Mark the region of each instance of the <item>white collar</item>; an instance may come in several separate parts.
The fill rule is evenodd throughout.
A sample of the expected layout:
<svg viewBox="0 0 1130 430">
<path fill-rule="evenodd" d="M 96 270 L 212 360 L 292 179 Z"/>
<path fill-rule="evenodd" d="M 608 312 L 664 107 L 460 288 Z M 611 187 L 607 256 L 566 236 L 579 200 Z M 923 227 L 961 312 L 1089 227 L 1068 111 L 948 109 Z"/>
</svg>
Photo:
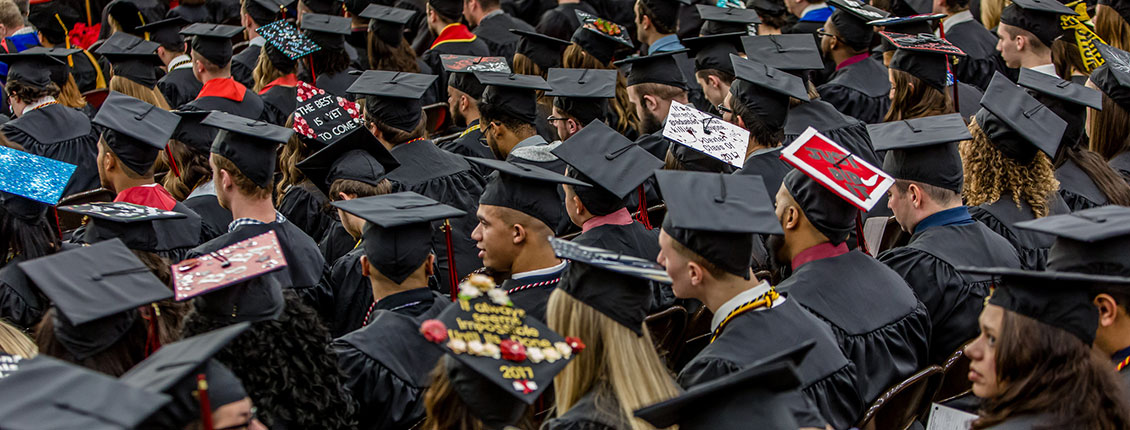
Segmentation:
<svg viewBox="0 0 1130 430">
<path fill-rule="evenodd" d="M 204 196 L 209 195 L 215 196 L 216 194 L 213 181 L 209 181 L 200 185 L 190 193 L 190 194 L 185 200 L 200 196 Z"/>
<path fill-rule="evenodd" d="M 566 264 L 566 260 L 562 260 L 558 265 L 540 269 L 533 270 L 525 272 L 517 273 L 511 275 L 511 280 L 520 280 L 521 278 L 525 278 L 549 274 L 563 270 Z"/>
<path fill-rule="evenodd" d="M 169 71 L 183 68 L 190 67 L 192 62 L 191 57 L 185 54 L 183 54 L 176 57 L 169 62 Z"/>
<path fill-rule="evenodd" d="M 496 15 L 500 15 L 504 13 L 503 9 L 499 8 L 492 11 L 484 15 L 480 20 L 480 24 L 487 19 Z"/>
<path fill-rule="evenodd" d="M 713 315 L 711 323 L 711 330 L 714 331 L 730 313 L 742 305 L 753 300 L 769 291 L 771 287 L 767 280 L 762 280 L 760 284 L 739 293 L 721 305 Z M 774 306 L 784 301 L 783 296 L 774 302 Z"/>
<path fill-rule="evenodd" d="M 953 15 L 947 18 L 943 21 L 942 28 L 948 33 L 953 26 L 969 21 L 973 21 L 973 16 L 969 10 L 964 10 Z M 940 37 L 940 32 L 937 31 L 934 33 Z"/>
<path fill-rule="evenodd" d="M 263 36 L 257 36 L 251 39 L 248 43 L 249 45 L 262 47 L 266 44 L 265 38 L 261 37 Z"/>
<path fill-rule="evenodd" d="M 31 111 L 41 107 L 49 103 L 55 102 L 57 100 L 52 96 L 46 96 L 40 100 L 36 103 L 31 105 L 26 106 L 21 113 L 21 116 L 26 114 Z"/>
<path fill-rule="evenodd" d="M 1058 78 L 1060 77 L 1056 74 L 1055 65 L 1053 64 L 1050 63 L 1042 65 L 1029 68 L 1034 71 L 1042 73 Z"/>
</svg>

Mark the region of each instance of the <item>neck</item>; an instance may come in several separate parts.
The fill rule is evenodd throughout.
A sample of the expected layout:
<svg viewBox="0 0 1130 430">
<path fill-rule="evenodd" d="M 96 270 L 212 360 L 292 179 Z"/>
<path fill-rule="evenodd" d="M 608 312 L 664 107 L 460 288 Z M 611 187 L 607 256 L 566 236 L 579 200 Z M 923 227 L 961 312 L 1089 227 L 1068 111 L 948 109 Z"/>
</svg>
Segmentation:
<svg viewBox="0 0 1130 430">
<path fill-rule="evenodd" d="M 786 252 L 789 262 L 796 258 L 798 254 L 814 246 L 831 241 L 818 232 L 796 232 L 791 234 L 786 233 L 785 246 L 784 252 Z"/>
<path fill-rule="evenodd" d="M 649 31 L 644 35 L 646 40 L 644 42 L 649 45 L 653 44 L 660 39 L 668 35 L 669 34 L 661 34 L 657 32 L 653 31 Z"/>
<path fill-rule="evenodd" d="M 276 218 L 276 210 L 270 198 L 261 199 L 248 197 L 237 192 L 239 191 L 232 191 L 233 195 L 229 202 L 233 218 L 251 218 L 266 223 L 274 222 Z"/>
<path fill-rule="evenodd" d="M 512 263 L 510 273 L 521 273 L 555 266 L 561 263 L 548 243 L 537 245 L 532 245 L 528 244 Z M 531 246 L 537 246 L 532 249 Z"/>
<path fill-rule="evenodd" d="M 1021 60 L 1020 66 L 1024 68 L 1033 68 L 1038 66 L 1042 66 L 1052 64 L 1052 60 L 1050 54 L 1045 55 L 1033 54 L 1025 55 Z"/>
<path fill-rule="evenodd" d="M 43 47 L 48 48 L 52 48 L 56 46 L 56 44 L 50 42 L 43 38 L 41 38 L 40 43 Z"/>
<path fill-rule="evenodd" d="M 427 285 L 426 274 L 421 270 L 409 277 L 402 283 L 398 284 L 383 276 L 369 276 L 372 292 L 375 302 L 392 295 L 417 288 Z"/>
<path fill-rule="evenodd" d="M 119 175 L 119 177 L 111 180 L 114 193 L 119 193 L 133 187 L 153 184 L 155 182 L 152 177 L 146 178 L 138 178 L 136 179 L 127 177 L 124 175 Z"/>
<path fill-rule="evenodd" d="M 747 159 L 755 152 L 759 150 L 770 148 L 772 146 L 760 144 L 755 138 L 751 136 L 748 144 L 745 156 Z"/>
<path fill-rule="evenodd" d="M 962 12 L 966 11 L 967 9 L 954 10 L 948 9 L 943 12 L 947 17 L 947 18 Z"/>
<path fill-rule="evenodd" d="M 727 274 L 724 280 L 719 280 L 715 279 L 703 288 L 704 294 L 700 297 L 696 297 L 712 312 L 717 312 L 720 306 L 741 293 L 757 286 L 761 282 L 756 277 L 752 276 L 747 280 Z"/>
<path fill-rule="evenodd" d="M 475 18 L 474 25 L 479 25 L 484 17 L 485 17 L 499 8 L 495 8 L 487 9 L 485 8 L 481 10 L 481 11 Z"/>
<path fill-rule="evenodd" d="M 837 49 L 832 51 L 831 55 L 833 60 L 837 65 L 837 66 L 846 61 L 859 54 L 857 53 L 853 53 L 846 50 L 841 49 Z"/>
<path fill-rule="evenodd" d="M 462 114 L 467 124 L 471 124 L 473 122 L 481 119 L 481 115 L 477 109 L 471 110 L 473 109 L 469 109 L 462 112 Z"/>
</svg>

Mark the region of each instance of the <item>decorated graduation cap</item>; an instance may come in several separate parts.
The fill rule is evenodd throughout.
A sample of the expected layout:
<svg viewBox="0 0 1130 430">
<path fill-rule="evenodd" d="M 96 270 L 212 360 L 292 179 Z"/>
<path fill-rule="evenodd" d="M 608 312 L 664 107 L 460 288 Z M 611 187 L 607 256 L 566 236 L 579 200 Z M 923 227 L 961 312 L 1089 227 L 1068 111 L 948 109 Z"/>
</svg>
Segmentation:
<svg viewBox="0 0 1130 430">
<path fill-rule="evenodd" d="M 626 198 L 652 176 L 653 172 L 663 166 L 663 162 L 601 121 L 594 121 L 584 127 L 551 152 L 570 166 L 567 176 L 593 184 L 592 187 L 576 186 L 572 188 L 587 209 L 595 215 L 606 215 L 624 208 Z"/>
<path fill-rule="evenodd" d="M 401 192 L 354 199 L 337 201 L 330 203 L 335 207 L 364 219 L 367 223 L 363 236 L 363 245 L 370 264 L 392 281 L 399 284 L 421 267 L 428 255 L 433 253 L 431 237 L 433 232 L 432 222 L 465 215 L 465 212 L 413 192 Z"/>
<path fill-rule="evenodd" d="M 56 62 L 48 62 L 43 65 L 49 69 L 51 81 L 61 88 L 66 85 L 71 74 L 72 70 L 68 62 L 68 57 L 75 54 L 82 52 L 80 49 L 59 47 L 47 48 L 40 46 L 34 46 L 23 51 L 20 53 L 33 54 L 44 54 L 60 61 Z"/>
<path fill-rule="evenodd" d="M 774 206 L 760 176 L 660 170 L 655 172 L 660 190 L 668 203 L 668 212 L 663 222 L 663 232 L 685 247 L 728 273 L 748 279 L 750 275 L 754 234 L 779 235 L 784 234 L 774 213 Z"/>
<path fill-rule="evenodd" d="M 594 309 L 641 336 L 652 293 L 651 282 L 672 283 L 664 268 L 651 261 L 599 248 L 585 246 L 552 237 L 550 243 L 557 256 L 571 261 L 562 276 L 560 290 Z"/>
<path fill-rule="evenodd" d="M 149 40 L 158 43 L 163 46 L 168 46 L 175 47 L 179 50 L 183 50 L 185 41 L 184 36 L 180 34 L 182 28 L 190 24 L 189 22 L 178 16 L 153 22 L 140 27 L 136 30 L 149 34 Z"/>
<path fill-rule="evenodd" d="M 807 101 L 808 94 L 803 80 L 796 76 L 751 59 L 742 58 L 736 55 L 730 55 L 728 59 L 731 63 L 736 77 L 730 88 L 733 102 L 741 104 L 768 124 L 779 128 L 784 127 L 791 97 Z"/>
<path fill-rule="evenodd" d="M 484 88 L 480 102 L 494 106 L 509 115 L 526 123 L 533 124 L 537 121 L 536 91 L 552 89 L 544 79 L 539 76 L 500 72 L 476 71 L 475 77 Z"/>
<path fill-rule="evenodd" d="M 1004 8 L 1001 13 L 1000 23 L 1010 25 L 1031 32 L 1047 47 L 1051 47 L 1053 42 L 1062 34 L 1060 15 L 1077 16 L 1076 12 L 1057 0 L 1014 0 L 1011 5 Z"/>
<path fill-rule="evenodd" d="M 1017 83 L 1032 91 L 1032 95 L 1067 123 L 1060 145 L 1067 147 L 1075 147 L 1083 142 L 1087 108 L 1102 110 L 1102 93 L 1092 88 L 1061 79 L 1057 77 L 1021 67 Z"/>
<path fill-rule="evenodd" d="M 181 119 L 177 115 L 140 100 L 111 90 L 92 122 L 104 128 L 102 139 L 124 165 L 135 173 L 144 174 L 151 170 L 160 151 L 165 148 Z"/>
<path fill-rule="evenodd" d="M 936 14 L 926 13 L 924 14 L 915 14 L 908 16 L 895 16 L 869 21 L 868 24 L 877 27 L 882 27 L 883 31 L 897 33 L 916 35 L 919 34 L 929 34 L 933 32 L 931 22 L 946 18 L 946 14 L 940 13 Z M 889 48 L 887 43 L 883 43 L 884 48 Z"/>
<path fill-rule="evenodd" d="M 718 70 L 733 75 L 734 73 L 729 57 L 741 53 L 741 37 L 747 33 L 737 32 L 707 35 L 684 39 L 682 42 L 694 56 L 695 71 L 708 70 Z"/>
<path fill-rule="evenodd" d="M 74 165 L 11 148 L 0 146 L 0 191 L 47 205 L 53 205 L 57 204 L 76 168 Z M 6 197 L 5 202 L 5 209 L 12 210 Z"/>
<path fill-rule="evenodd" d="M 783 34 L 779 35 L 747 36 L 741 38 L 747 58 L 752 58 L 772 67 L 782 70 L 789 71 L 822 70 L 824 66 L 820 50 L 812 36 L 808 34 Z"/>
<path fill-rule="evenodd" d="M 352 22 L 350 18 L 341 16 L 313 13 L 308 13 L 303 15 L 300 27 L 314 42 L 326 49 L 333 50 L 340 50 L 344 49 L 345 43 L 345 36 L 352 32 Z"/>
<path fill-rule="evenodd" d="M 386 178 L 387 174 L 399 166 L 399 162 L 369 131 L 358 126 L 333 143 L 310 156 L 296 165 L 322 193 L 328 196 L 333 183 L 339 179 L 358 181 L 375 187 Z"/>
<path fill-rule="evenodd" d="M 749 141 L 749 131 L 707 113 L 699 111 L 692 106 L 673 101 L 663 128 L 663 136 L 679 144 L 670 146 L 670 152 L 682 165 L 685 170 L 716 172 L 731 172 L 743 165 Z"/>
<path fill-rule="evenodd" d="M 113 68 L 113 75 L 129 79 L 149 89 L 153 89 L 160 77 L 158 73 L 159 67 L 164 65 L 160 58 L 156 54 L 156 50 L 161 45 L 124 32 L 116 32 L 99 46 L 96 52 L 109 60 Z"/>
<path fill-rule="evenodd" d="M 123 374 L 118 380 L 134 388 L 169 395 L 172 401 L 145 421 L 142 428 L 182 428 L 201 418 L 200 404 L 206 399 L 212 412 L 221 407 L 248 397 L 239 379 L 223 365 L 211 358 L 250 327 L 250 323 L 242 322 L 184 339 L 164 346 Z M 197 375 L 205 375 L 206 394 L 201 394 Z"/>
<path fill-rule="evenodd" d="M 866 3 L 855 0 L 827 0 L 835 9 L 829 18 L 835 26 L 839 39 L 857 51 L 866 50 L 870 45 L 874 37 L 874 29 L 868 22 L 888 17 L 889 13 Z"/>
<path fill-rule="evenodd" d="M 231 38 L 243 32 L 243 27 L 218 24 L 196 23 L 181 30 L 180 34 L 186 36 L 193 36 L 190 46 L 192 51 L 217 66 L 222 67 L 230 63 L 233 51 Z"/>
<path fill-rule="evenodd" d="M 1121 107 L 1130 111 L 1130 53 L 1096 41 L 1098 49 L 1104 60 L 1104 64 L 1094 69 L 1091 74 L 1090 79 L 1099 89 Z M 1 61 L 4 56 L 0 56 Z"/>
<path fill-rule="evenodd" d="M 1008 268 L 992 268 L 961 266 L 955 268 L 958 272 L 989 275 L 997 278 L 994 291 L 987 302 L 1036 320 L 1042 323 L 1062 330 L 1076 337 L 1089 346 L 1093 343 L 1098 325 L 1098 310 L 1092 302 L 1092 296 L 1086 287 L 1091 281 L 1078 279 L 1076 275 L 1060 273 L 1041 274 L 1035 271 L 1026 271 Z"/>
<path fill-rule="evenodd" d="M 7 429 L 107 429 L 120 430 L 133 429 L 171 400 L 167 395 L 145 391 L 130 386 L 107 375 L 41 354 L 35 358 L 21 361 L 19 370 L 0 380 L 0 420 Z"/>
<path fill-rule="evenodd" d="M 137 307 L 173 297 L 172 293 L 120 240 L 113 239 L 19 263 L 19 267 L 51 300 L 56 308 L 54 330 L 55 337 L 71 354 L 76 360 L 84 360 L 99 353 L 113 345 L 129 332 L 139 315 Z"/>
<path fill-rule="evenodd" d="M 485 88 L 475 76 L 474 72 L 481 71 L 488 71 L 504 73 L 511 73 L 510 69 L 505 58 L 501 57 L 483 57 L 448 54 L 441 54 L 440 58 L 444 68 L 448 73 L 448 86 L 463 92 L 475 99 L 480 99 Z"/>
<path fill-rule="evenodd" d="M 548 83 L 552 90 L 544 95 L 554 97 L 553 105 L 562 111 L 574 117 L 582 124 L 586 124 L 596 120 L 601 120 L 605 117 L 609 100 L 615 97 L 616 85 L 618 74 L 617 70 L 577 69 L 571 69 L 554 68 L 548 70 Z"/>
<path fill-rule="evenodd" d="M 211 152 L 227 158 L 248 178 L 261 188 L 270 188 L 272 183 L 277 154 L 276 147 L 288 140 L 293 133 L 293 130 L 264 122 L 245 118 L 219 111 L 212 111 L 200 124 L 220 129 L 211 145 Z"/>
<path fill-rule="evenodd" d="M 423 118 L 423 110 L 420 99 L 436 79 L 435 75 L 389 71 L 369 70 L 361 74 L 346 91 L 351 94 L 360 94 L 366 96 L 366 111 L 386 125 L 407 132 L 415 130 Z"/>
<path fill-rule="evenodd" d="M 942 90 L 950 84 L 951 80 L 948 69 L 948 56 L 963 56 L 967 55 L 961 49 L 945 40 L 929 34 L 908 34 L 885 32 L 879 32 L 885 41 L 896 49 L 888 67 L 908 73 L 924 81 L 938 90 Z"/>
<path fill-rule="evenodd" d="M 883 165 L 883 170 L 896 179 L 915 181 L 961 193 L 963 182 L 963 169 L 960 155 L 958 151 L 958 143 L 972 138 L 964 121 L 959 113 L 867 125 L 871 140 L 876 151 L 887 151 Z"/>
<path fill-rule="evenodd" d="M 518 422 L 526 410 L 550 384 L 553 379 L 584 346 L 580 339 L 564 338 L 511 302 L 505 290 L 498 288 L 490 278 L 483 275 L 473 275 L 459 287 L 458 301 L 434 318 L 420 324 L 420 335 L 449 355 L 442 363 L 455 392 L 473 414 L 489 428 L 503 428 Z M 484 325 L 479 321 L 492 321 Z"/>
<path fill-rule="evenodd" d="M 730 33 L 757 34 L 749 30 L 751 26 L 762 23 L 755 9 L 750 9 L 697 4 L 695 6 L 704 23 L 700 32 L 704 36 Z"/>
<path fill-rule="evenodd" d="M 683 49 L 630 58 L 615 62 L 616 66 L 630 65 L 631 69 L 627 77 L 627 86 L 649 83 L 661 84 L 687 90 L 687 83 L 676 60 L 675 55 L 685 55 L 687 50 Z"/>
<path fill-rule="evenodd" d="M 287 268 L 288 264 L 280 246 L 277 235 L 273 230 L 253 237 L 242 239 L 238 236 L 225 237 L 219 249 L 175 264 L 171 268 L 177 302 L 194 298 L 194 307 L 197 313 L 223 323 L 251 322 L 274 320 L 283 312 L 285 304 L 282 292 L 283 287 L 276 276 L 264 276 Z"/>
<path fill-rule="evenodd" d="M 380 40 L 387 45 L 394 47 L 399 47 L 404 39 L 404 26 L 416 15 L 417 11 L 406 9 L 393 7 L 377 4 L 368 4 L 359 16 L 370 20 L 369 30 Z"/>
<path fill-rule="evenodd" d="M 556 173 L 530 164 L 473 157 L 466 157 L 467 160 L 497 171 L 489 179 L 479 200 L 479 204 L 503 207 L 518 211 L 534 218 L 553 228 L 561 216 L 560 209 L 562 205 L 561 198 L 557 191 L 558 184 L 566 184 L 574 186 L 592 186 L 585 182 Z"/>
<path fill-rule="evenodd" d="M 283 20 L 279 20 L 258 28 L 256 32 L 274 49 L 267 51 L 269 56 L 276 53 L 282 55 L 291 62 L 322 49 L 314 40 L 298 29 L 295 25 Z M 272 59 L 273 64 L 279 64 L 285 62 Z"/>
<path fill-rule="evenodd" d="M 166 211 L 151 207 L 124 202 L 99 202 L 95 203 L 58 207 L 60 211 L 75 213 L 90 217 L 81 237 L 83 242 L 94 243 L 117 238 L 132 250 L 156 253 L 166 256 L 175 251 L 183 251 L 199 245 L 199 232 L 200 218 L 198 214 Z"/>
<path fill-rule="evenodd" d="M 361 115 L 361 110 L 357 103 L 328 93 L 321 89 L 300 81 L 296 86 L 296 107 L 294 111 L 293 129 L 302 141 L 309 147 L 317 151 L 352 134 L 353 130 L 362 129 L 364 124 Z"/>
<path fill-rule="evenodd" d="M 574 10 L 581 25 L 571 37 L 571 41 L 579 46 L 587 53 L 591 55 L 603 64 L 609 64 L 616 56 L 617 52 L 635 47 L 631 41 L 628 28 L 580 10 Z"/>
<path fill-rule="evenodd" d="M 294 0 L 250 0 L 243 3 L 242 10 L 250 16 L 256 24 L 263 26 L 275 21 L 283 19 L 287 8 L 290 4 L 294 3 Z"/>
<path fill-rule="evenodd" d="M 0 54 L 0 61 L 8 64 L 7 82 L 17 81 L 38 88 L 44 88 L 53 83 L 52 76 L 52 71 L 67 66 L 66 62 L 60 60 L 45 50 L 36 50 L 36 51 L 11 54 Z"/>
<path fill-rule="evenodd" d="M 1049 157 L 1054 157 L 1067 125 L 1065 121 L 999 72 L 993 78 L 980 102 L 983 108 L 974 116 L 977 122 L 992 144 L 1006 156 L 1023 165 L 1031 161 L 1039 152 L 1043 152 Z"/>
<path fill-rule="evenodd" d="M 532 60 L 541 70 L 546 70 L 557 67 L 561 67 L 562 63 L 562 57 L 566 48 L 572 43 L 570 41 L 548 36 L 540 33 L 516 29 L 508 30 L 519 37 L 516 49 L 516 54 L 521 54 Z"/>
</svg>

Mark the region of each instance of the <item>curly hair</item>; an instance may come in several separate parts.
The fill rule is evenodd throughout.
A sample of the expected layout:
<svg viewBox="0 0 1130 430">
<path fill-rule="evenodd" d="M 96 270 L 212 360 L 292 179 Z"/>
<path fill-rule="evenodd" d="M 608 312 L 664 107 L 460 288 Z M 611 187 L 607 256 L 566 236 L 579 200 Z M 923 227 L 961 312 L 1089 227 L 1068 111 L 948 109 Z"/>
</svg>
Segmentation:
<svg viewBox="0 0 1130 430">
<path fill-rule="evenodd" d="M 276 205 L 282 204 L 282 197 L 292 186 L 296 186 L 306 180 L 306 176 L 297 166 L 298 163 L 304 160 L 316 151 L 310 149 L 297 133 L 291 135 L 287 142 L 282 148 L 278 160 L 277 170 L 281 175 L 281 179 L 276 185 L 276 193 L 279 197 Z M 285 124 L 286 129 L 292 128 L 294 121 L 292 114 L 287 120 Z"/>
<path fill-rule="evenodd" d="M 1052 200 L 1059 187 L 1051 162 L 1045 154 L 1039 152 L 1027 165 L 1022 165 L 1007 157 L 991 143 L 988 136 L 975 120 L 968 126 L 974 139 L 962 142 L 959 146 L 964 172 L 963 194 L 969 207 L 998 201 L 1004 193 L 1010 192 L 1016 201 L 1017 207 L 1021 207 L 1021 201 L 1027 202 L 1032 208 L 1034 214 L 1038 218 L 1048 215 Z"/>
<path fill-rule="evenodd" d="M 34 102 L 48 96 L 57 97 L 60 93 L 60 88 L 53 82 L 48 84 L 44 87 L 39 87 L 17 80 L 9 80 L 5 88 L 9 96 L 28 103 Z"/>
<path fill-rule="evenodd" d="M 328 346 L 332 339 L 314 310 L 303 302 L 293 290 L 288 289 L 283 292 L 286 303 L 285 310 L 278 320 L 257 322 L 218 353 L 215 358 L 230 368 L 241 380 L 249 396 L 260 409 L 259 419 L 268 427 L 303 429 L 352 429 L 358 425 L 355 419 L 356 405 L 343 384 L 345 377 L 337 365 L 336 357 Z M 185 321 L 184 336 L 188 337 L 223 327 L 228 324 L 197 313 L 191 313 Z"/>
<path fill-rule="evenodd" d="M 884 122 L 890 122 L 947 114 L 955 112 L 953 101 L 948 92 L 940 90 L 928 84 L 923 80 L 902 70 L 888 69 L 895 83 L 893 87 L 895 92 L 888 112 L 884 118 Z"/>
<path fill-rule="evenodd" d="M 194 151 L 187 145 L 177 140 L 173 140 L 169 142 L 170 150 L 173 154 L 180 172 L 180 176 L 173 174 L 168 174 L 163 177 L 162 184 L 167 191 L 178 201 L 184 201 L 196 187 L 207 182 L 212 179 L 212 172 L 208 162 L 209 153 Z M 157 159 L 159 163 L 168 164 L 168 156 L 166 151 L 162 151 Z"/>
<path fill-rule="evenodd" d="M 628 96 L 626 79 L 623 73 L 618 72 L 617 77 L 615 102 L 609 105 L 617 116 L 617 122 L 613 125 L 619 133 L 627 135 L 631 131 L 639 130 L 639 119 L 636 111 Z M 609 69 L 618 70 L 611 64 L 602 63 L 595 57 L 586 53 L 580 45 L 573 43 L 566 48 L 563 57 L 563 68 L 572 68 L 595 69 L 600 70 Z"/>
</svg>

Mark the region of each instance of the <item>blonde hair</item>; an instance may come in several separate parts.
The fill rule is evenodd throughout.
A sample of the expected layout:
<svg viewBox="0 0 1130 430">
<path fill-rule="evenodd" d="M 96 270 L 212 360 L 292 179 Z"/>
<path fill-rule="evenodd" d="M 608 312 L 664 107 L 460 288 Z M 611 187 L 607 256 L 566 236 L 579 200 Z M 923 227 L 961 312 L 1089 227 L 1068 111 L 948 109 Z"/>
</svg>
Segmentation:
<svg viewBox="0 0 1130 430">
<path fill-rule="evenodd" d="M 25 359 L 29 359 L 34 357 L 38 354 L 38 350 L 35 344 L 30 338 L 17 328 L 6 321 L 0 319 L 0 353 L 19 356 Z"/>
<path fill-rule="evenodd" d="M 628 96 L 626 79 L 623 73 L 617 72 L 616 96 L 614 102 L 608 104 L 618 117 L 618 122 L 610 125 L 622 134 L 626 134 L 630 131 L 639 130 L 639 119 L 636 111 Z M 563 57 L 563 68 L 580 68 L 601 70 L 606 69 L 619 70 L 611 64 L 603 64 L 595 57 L 585 52 L 580 45 L 573 43 L 566 48 Z"/>
<path fill-rule="evenodd" d="M 278 69 L 269 58 L 267 52 L 267 48 L 264 47 L 261 51 L 252 75 L 254 80 L 253 91 L 258 93 L 271 82 L 275 80 L 283 77 L 289 74 Z"/>
<path fill-rule="evenodd" d="M 1053 197 L 1057 192 L 1059 184 L 1054 175 L 1054 169 L 1051 162 L 1045 154 L 1037 153 L 1033 159 L 1024 166 L 1007 157 L 991 143 L 988 136 L 981 128 L 975 117 L 968 127 L 974 139 L 962 142 L 959 146 L 964 172 L 963 194 L 969 207 L 998 201 L 1006 190 L 1011 193 L 1019 209 L 1022 201 L 1027 202 L 1038 219 L 1048 215 Z"/>
<path fill-rule="evenodd" d="M 307 177 L 296 165 L 315 152 L 315 151 L 309 148 L 301 138 L 299 134 L 294 133 L 283 147 L 279 156 L 277 168 L 281 175 L 281 179 L 276 186 L 276 193 L 279 197 L 277 204 L 281 204 L 283 195 L 288 191 L 290 187 L 295 186 L 303 182 Z M 285 123 L 285 127 L 292 128 L 294 120 L 292 114 Z"/>
<path fill-rule="evenodd" d="M 164 96 L 154 88 L 148 88 L 130 79 L 120 76 L 113 76 L 110 81 L 108 86 L 110 90 L 119 92 L 153 105 L 167 111 L 171 109 Z"/>
<path fill-rule="evenodd" d="M 679 389 L 658 355 L 646 326 L 642 327 L 643 335 L 638 337 L 634 332 L 561 290 L 554 290 L 547 304 L 547 321 L 550 328 L 563 336 L 579 337 L 588 346 L 554 378 L 557 415 L 561 415 L 575 405 L 582 396 L 603 384 L 608 386 L 619 407 L 618 413 L 630 422 L 632 430 L 649 430 L 655 428 L 644 421 L 633 416 L 633 410 L 678 396 Z M 607 404 L 598 400 L 596 404 Z"/>
<path fill-rule="evenodd" d="M 62 87 L 59 94 L 56 98 L 59 103 L 65 106 L 77 109 L 82 109 L 88 104 L 79 89 L 73 75 L 67 74 L 67 81 Z"/>
<path fill-rule="evenodd" d="M 1011 0 L 979 0 L 981 3 L 980 22 L 988 29 L 996 28 L 999 24 L 1001 15 L 1003 10 L 1007 5 L 1011 4 Z"/>
</svg>

